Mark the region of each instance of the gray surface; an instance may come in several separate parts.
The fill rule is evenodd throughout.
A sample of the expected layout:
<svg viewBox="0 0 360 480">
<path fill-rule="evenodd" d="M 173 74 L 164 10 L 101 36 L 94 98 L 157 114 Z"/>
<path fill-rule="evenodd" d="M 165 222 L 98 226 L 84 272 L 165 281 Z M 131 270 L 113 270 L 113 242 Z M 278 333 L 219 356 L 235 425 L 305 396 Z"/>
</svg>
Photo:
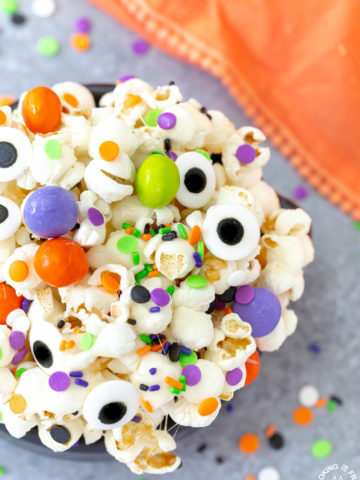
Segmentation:
<svg viewBox="0 0 360 480">
<path fill-rule="evenodd" d="M 358 425 L 359 363 L 357 332 L 359 317 L 360 292 L 359 285 L 360 261 L 359 257 L 360 233 L 355 231 L 352 221 L 310 188 L 310 196 L 301 204 L 314 218 L 314 240 L 317 251 L 316 262 L 306 270 L 306 290 L 303 298 L 296 307 L 300 320 L 298 330 L 276 354 L 263 354 L 261 375 L 257 382 L 237 395 L 232 414 L 224 411 L 210 428 L 198 431 L 180 445 L 179 452 L 183 458 L 183 468 L 171 476 L 175 480 L 189 476 L 200 480 L 224 477 L 230 480 L 240 480 L 268 465 L 276 466 L 284 479 L 299 480 L 316 479 L 323 467 L 331 463 L 347 464 L 360 476 L 359 429 Z M 250 123 L 219 81 L 203 72 L 177 61 L 154 49 L 145 56 L 137 57 L 132 54 L 130 45 L 135 36 L 93 7 L 80 0 L 58 1 L 59 11 L 53 18 L 44 20 L 30 17 L 26 25 L 19 27 L 10 26 L 5 17 L 0 16 L 0 24 L 6 28 L 0 39 L 0 52 L 1 64 L 0 93 L 17 95 L 22 91 L 38 84 L 49 84 L 68 79 L 83 81 L 115 81 L 119 74 L 132 73 L 158 85 L 174 79 L 186 95 L 193 95 L 209 107 L 223 109 L 238 126 Z M 79 480 L 103 478 L 107 480 L 136 478 L 125 467 L 112 461 L 95 465 L 38 457 L 32 453 L 19 450 L 14 442 L 10 444 L 0 440 L 0 461 L 7 471 L 7 479 L 31 478 L 60 480 L 74 474 Z M 292 423 L 291 414 L 296 405 L 298 389 L 309 382 L 317 386 L 324 397 L 335 393 L 343 398 L 344 406 L 331 413 L 324 409 L 315 411 L 315 420 L 310 427 L 300 428 Z M 293 188 L 301 181 L 291 166 L 274 148 L 271 162 L 265 171 L 265 178 L 281 193 L 290 196 Z M 88 15 L 94 22 L 92 50 L 82 54 L 75 53 L 68 45 L 74 19 L 80 15 Z M 56 58 L 44 59 L 37 54 L 35 45 L 38 36 L 54 33 L 62 43 L 62 51 Z M 237 450 L 237 438 L 247 431 L 254 431 L 262 437 L 261 450 L 255 455 L 246 457 Z M 286 447 L 279 451 L 270 450 L 262 433 L 271 421 L 286 437 Z M 310 452 L 311 443 L 318 438 L 327 438 L 333 442 L 334 448 L 332 456 L 322 460 L 313 459 Z M 308 350 L 309 342 L 318 342 L 323 352 L 318 356 Z M 197 446 L 204 441 L 210 446 L 203 454 L 196 453 Z M 214 461 L 219 454 L 226 458 L 221 466 Z M 28 11 L 31 2 L 23 0 L 24 11 Z"/>
</svg>

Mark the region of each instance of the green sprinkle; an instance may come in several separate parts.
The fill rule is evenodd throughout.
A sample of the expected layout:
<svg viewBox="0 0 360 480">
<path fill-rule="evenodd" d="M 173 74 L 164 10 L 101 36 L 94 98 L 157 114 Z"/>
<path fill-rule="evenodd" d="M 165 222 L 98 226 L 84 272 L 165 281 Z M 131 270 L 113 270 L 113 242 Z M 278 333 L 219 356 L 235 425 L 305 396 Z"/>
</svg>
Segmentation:
<svg viewBox="0 0 360 480">
<path fill-rule="evenodd" d="M 171 232 L 171 228 L 167 227 L 164 227 L 159 229 L 159 233 L 162 235 L 164 235 Z"/>
<path fill-rule="evenodd" d="M 133 226 L 132 225 L 132 224 L 124 222 L 122 225 L 122 228 L 125 229 Z"/>
<path fill-rule="evenodd" d="M 148 126 L 155 127 L 157 126 L 157 121 L 158 117 L 161 113 L 161 110 L 157 109 L 154 109 L 149 112 L 148 113 L 145 118 L 145 122 Z"/>
<path fill-rule="evenodd" d="M 205 250 L 205 246 L 203 241 L 199 241 L 198 244 L 198 252 L 201 259 L 203 262 Z"/>
<path fill-rule="evenodd" d="M 120 252 L 127 254 L 133 253 L 137 249 L 138 245 L 138 243 L 135 237 L 131 236 L 124 236 L 119 239 L 117 243 L 117 247 Z"/>
<path fill-rule="evenodd" d="M 355 229 L 358 231 L 360 231 L 360 221 L 356 221 L 354 225 L 355 225 Z"/>
<path fill-rule="evenodd" d="M 179 380 L 183 385 L 183 386 L 181 390 L 182 391 L 186 391 L 186 377 L 183 375 L 182 374 L 179 378 Z"/>
<path fill-rule="evenodd" d="M 139 337 L 142 341 L 148 345 L 153 345 L 153 342 L 149 336 L 145 334 L 141 334 Z"/>
<path fill-rule="evenodd" d="M 328 401 L 327 408 L 329 412 L 334 412 L 336 408 L 336 404 L 335 400 L 331 399 Z"/>
<path fill-rule="evenodd" d="M 3 417 L 3 415 L 1 411 L 0 412 L 0 421 L 2 421 Z"/>
<path fill-rule="evenodd" d="M 62 147 L 59 141 L 55 139 L 49 139 L 45 144 L 45 152 L 50 159 L 57 159 L 61 157 L 62 155 Z"/>
<path fill-rule="evenodd" d="M 202 149 L 196 149 L 195 151 L 203 155 L 210 161 L 211 161 L 211 158 L 208 152 Z"/>
<path fill-rule="evenodd" d="M 198 360 L 198 358 L 195 352 L 193 350 L 192 353 L 189 355 L 186 354 L 182 352 L 180 354 L 179 363 L 184 367 L 191 364 L 196 364 Z"/>
<path fill-rule="evenodd" d="M 140 238 L 141 233 L 138 229 L 134 229 L 132 233 L 134 236 L 138 238 L 139 236 Z"/>
<path fill-rule="evenodd" d="M 150 264 L 145 264 L 144 267 L 145 265 L 145 269 L 147 273 L 151 272 L 153 269 L 152 265 Z"/>
<path fill-rule="evenodd" d="M 207 282 L 206 278 L 200 275 L 189 275 L 191 276 L 187 277 L 186 281 L 190 288 L 201 289 L 207 286 Z"/>
<path fill-rule="evenodd" d="M 0 466 L 0 474 L 3 474 L 5 472 L 4 467 Z"/>
<path fill-rule="evenodd" d="M 140 286 L 141 285 L 140 281 L 136 278 L 135 279 L 135 285 Z"/>
<path fill-rule="evenodd" d="M 37 43 L 37 49 L 40 54 L 44 56 L 49 57 L 53 56 L 57 54 L 60 48 L 59 42 L 54 38 L 49 36 L 47 36 L 39 39 Z"/>
<path fill-rule="evenodd" d="M 139 252 L 133 252 L 133 263 L 134 265 L 138 265 L 140 262 L 140 256 Z"/>
<path fill-rule="evenodd" d="M 26 370 L 25 368 L 21 368 L 17 370 L 15 374 L 15 376 L 19 378 Z"/>
<path fill-rule="evenodd" d="M 153 151 L 151 154 L 154 155 L 164 155 L 162 156 L 166 155 L 162 152 Z"/>
<path fill-rule="evenodd" d="M 315 458 L 324 458 L 330 455 L 332 451 L 332 445 L 329 441 L 324 439 L 320 439 L 313 443 L 311 450 L 312 454 Z"/>
<path fill-rule="evenodd" d="M 170 296 L 172 296 L 175 290 L 175 287 L 172 285 L 170 285 L 167 289 L 166 291 L 168 292 Z"/>
<path fill-rule="evenodd" d="M 149 230 L 151 231 L 149 233 L 153 236 L 157 235 L 155 234 L 157 233 L 153 230 Z"/>
<path fill-rule="evenodd" d="M 181 225 L 181 223 L 177 225 L 177 228 L 180 234 L 183 239 L 187 239 L 187 235 L 188 236 L 185 228 L 182 223 Z"/>
<path fill-rule="evenodd" d="M 4 13 L 11 15 L 15 14 L 18 10 L 18 4 L 17 0 L 1 0 L 0 3 L 0 10 Z"/>
<path fill-rule="evenodd" d="M 176 388 L 172 387 L 170 387 L 169 390 L 169 392 L 176 395 L 180 394 L 180 390 Z"/>
<path fill-rule="evenodd" d="M 83 350 L 90 350 L 94 344 L 95 336 L 88 332 L 85 332 L 82 336 L 80 344 L 81 344 L 82 351 Z"/>
<path fill-rule="evenodd" d="M 148 275 L 148 273 L 146 269 L 143 270 L 139 272 L 135 275 L 136 279 L 139 281 L 144 278 Z"/>
</svg>

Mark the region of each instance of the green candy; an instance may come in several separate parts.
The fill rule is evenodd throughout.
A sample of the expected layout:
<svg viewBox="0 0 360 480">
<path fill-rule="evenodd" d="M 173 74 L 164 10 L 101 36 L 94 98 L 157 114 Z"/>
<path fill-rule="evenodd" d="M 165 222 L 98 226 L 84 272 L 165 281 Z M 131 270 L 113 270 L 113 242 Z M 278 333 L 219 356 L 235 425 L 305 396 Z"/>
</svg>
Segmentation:
<svg viewBox="0 0 360 480">
<path fill-rule="evenodd" d="M 91 349 L 94 343 L 95 339 L 94 335 L 93 335 L 89 332 L 85 332 L 82 336 L 80 344 L 82 349 L 86 351 Z"/>
<path fill-rule="evenodd" d="M 47 155 L 50 159 L 57 159 L 61 157 L 62 153 L 62 147 L 59 141 L 55 139 L 49 139 L 45 144 L 45 151 Z"/>
<path fill-rule="evenodd" d="M 137 194 L 141 202 L 146 206 L 152 208 L 162 208 L 172 201 L 176 195 L 180 184 L 180 178 L 179 171 L 174 161 L 165 155 L 153 154 L 144 161 L 137 172 L 135 182 Z"/>
<path fill-rule="evenodd" d="M 0 0 L 0 11 L 1 11 L 7 14 L 11 15 L 15 14 L 18 10 L 19 5 L 18 4 L 17 0 Z"/>
<path fill-rule="evenodd" d="M 118 250 L 123 253 L 128 254 L 135 252 L 138 246 L 138 243 L 135 237 L 131 236 L 123 236 L 118 240 L 117 245 Z"/>
<path fill-rule="evenodd" d="M 191 276 L 187 277 L 186 281 L 189 287 L 197 289 L 201 289 L 206 287 L 207 283 L 207 282 L 206 278 L 200 275 L 189 275 Z"/>
<path fill-rule="evenodd" d="M 54 38 L 52 37 L 43 37 L 38 40 L 37 44 L 37 48 L 39 53 L 44 56 L 49 57 L 53 56 L 57 54 L 60 48 L 59 42 Z"/>
<path fill-rule="evenodd" d="M 147 114 L 145 118 L 145 122 L 148 126 L 155 127 L 157 126 L 157 119 L 160 114 L 161 114 L 161 110 L 157 109 L 153 109 L 155 110 L 152 110 Z"/>
<path fill-rule="evenodd" d="M 313 443 L 311 450 L 312 451 L 312 455 L 316 458 L 324 458 L 330 455 L 332 451 L 332 445 L 329 441 L 324 439 L 320 439 Z"/>
<path fill-rule="evenodd" d="M 196 364 L 198 360 L 198 358 L 195 352 L 193 350 L 192 353 L 189 355 L 186 354 L 182 352 L 180 354 L 179 363 L 180 363 L 182 367 L 184 367 L 191 364 Z"/>
</svg>

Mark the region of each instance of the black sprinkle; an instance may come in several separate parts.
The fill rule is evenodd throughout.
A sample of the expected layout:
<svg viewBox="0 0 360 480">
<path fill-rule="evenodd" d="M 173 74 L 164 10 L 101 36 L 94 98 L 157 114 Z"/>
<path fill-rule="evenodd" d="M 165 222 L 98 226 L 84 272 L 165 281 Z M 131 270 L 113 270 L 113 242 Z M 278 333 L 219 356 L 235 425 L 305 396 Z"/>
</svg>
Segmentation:
<svg viewBox="0 0 360 480">
<path fill-rule="evenodd" d="M 222 164 L 222 154 L 212 154 L 211 157 L 213 163 L 218 163 Z"/>
<path fill-rule="evenodd" d="M 160 229 L 165 227 L 165 225 L 163 224 L 161 224 L 155 228 L 155 232 L 158 233 L 159 233 L 159 231 Z"/>
<path fill-rule="evenodd" d="M 178 397 L 176 396 L 175 395 L 173 399 L 175 404 L 176 403 L 178 402 Z"/>
<path fill-rule="evenodd" d="M 128 319 L 127 322 L 128 323 L 132 325 L 136 325 L 136 323 L 137 323 L 135 319 Z"/>
<path fill-rule="evenodd" d="M 169 85 L 175 85 L 175 82 L 173 80 L 169 82 Z"/>
<path fill-rule="evenodd" d="M 165 150 L 166 152 L 167 150 L 167 152 L 171 150 L 171 140 L 168 138 L 166 138 L 164 142 Z"/>
<path fill-rule="evenodd" d="M 162 236 L 162 240 L 165 241 L 171 241 L 175 239 L 176 237 L 176 233 L 174 232 L 170 232 Z"/>
<path fill-rule="evenodd" d="M 80 412 L 76 411 L 71 414 L 74 416 L 78 415 L 78 413 Z"/>
<path fill-rule="evenodd" d="M 224 457 L 218 456 L 217 456 L 215 460 L 216 460 L 216 462 L 220 464 L 224 463 L 224 459 L 225 461 Z"/>
<path fill-rule="evenodd" d="M 132 288 L 130 293 L 131 299 L 135 302 L 140 304 L 148 302 L 150 299 L 150 293 L 147 288 L 144 287 L 140 285 L 137 285 Z"/>
<path fill-rule="evenodd" d="M 68 429 L 61 425 L 55 425 L 53 426 L 52 426 L 49 432 L 52 439 L 56 442 L 62 444 L 67 444 L 71 439 L 71 435 Z"/>
<path fill-rule="evenodd" d="M 224 303 L 228 303 L 234 301 L 237 288 L 238 287 L 231 286 L 221 294 L 219 295 L 217 295 L 217 297 L 220 301 Z"/>
<path fill-rule="evenodd" d="M 23 14 L 17 13 L 15 13 L 11 18 L 12 23 L 16 25 L 21 25 L 25 23 L 26 22 L 26 18 Z"/>
<path fill-rule="evenodd" d="M 150 231 L 150 225 L 151 224 L 147 223 L 144 228 L 144 234 L 148 234 Z"/>
<path fill-rule="evenodd" d="M 332 400 L 338 404 L 341 405 L 343 404 L 343 400 L 337 396 L 334 396 L 334 395 L 330 397 L 330 400 Z"/>
<path fill-rule="evenodd" d="M 209 305 L 209 307 L 205 313 L 210 314 L 213 312 L 216 307 L 216 300 L 214 299 Z"/>
<path fill-rule="evenodd" d="M 139 388 L 141 389 L 139 390 L 146 391 L 147 391 L 149 387 L 148 386 L 144 384 L 140 384 Z"/>
<path fill-rule="evenodd" d="M 284 444 L 284 440 L 283 436 L 279 433 L 275 432 L 269 439 L 269 443 L 272 448 L 277 450 L 283 448 Z"/>
<path fill-rule="evenodd" d="M 65 326 L 65 322 L 64 320 L 60 320 L 57 324 L 57 326 L 60 330 L 61 329 Z"/>
<path fill-rule="evenodd" d="M 197 452 L 200 453 L 201 453 L 207 449 L 207 444 L 203 443 L 205 444 L 201 444 L 197 449 Z"/>
<path fill-rule="evenodd" d="M 70 231 L 75 231 L 79 229 L 80 229 L 80 223 L 76 223 L 72 230 Z"/>
<path fill-rule="evenodd" d="M 169 350 L 169 357 L 172 362 L 176 362 L 178 361 L 180 357 L 181 351 L 180 345 L 178 343 L 174 342 L 171 346 Z"/>
</svg>

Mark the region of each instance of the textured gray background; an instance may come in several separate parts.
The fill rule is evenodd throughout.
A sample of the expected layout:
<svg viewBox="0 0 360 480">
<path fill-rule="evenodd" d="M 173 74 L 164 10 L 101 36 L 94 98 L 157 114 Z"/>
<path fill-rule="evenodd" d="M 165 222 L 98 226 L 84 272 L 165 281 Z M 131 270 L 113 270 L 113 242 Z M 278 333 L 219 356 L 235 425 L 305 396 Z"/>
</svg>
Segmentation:
<svg viewBox="0 0 360 480">
<path fill-rule="evenodd" d="M 309 197 L 301 204 L 313 217 L 314 240 L 317 251 L 316 261 L 306 271 L 306 292 L 296 308 L 300 320 L 298 330 L 276 354 L 263 354 L 261 374 L 257 382 L 237 395 L 232 414 L 224 410 L 211 427 L 196 432 L 180 445 L 179 452 L 183 458 L 183 468 L 171 476 L 175 480 L 190 476 L 199 480 L 223 477 L 229 480 L 240 480 L 268 465 L 276 466 L 284 479 L 299 480 L 315 480 L 326 465 L 334 463 L 346 463 L 360 476 L 359 421 L 358 397 L 359 393 L 359 361 L 357 333 L 359 318 L 360 233 L 355 230 L 353 221 L 310 188 Z M 114 82 L 119 74 L 132 73 L 156 85 L 175 80 L 185 94 L 194 96 L 209 107 L 223 109 L 237 126 L 251 123 L 218 80 L 199 70 L 184 64 L 152 48 L 146 56 L 136 57 L 129 47 L 136 36 L 82 0 L 57 0 L 58 12 L 50 19 L 39 19 L 30 14 L 30 0 L 20 0 L 21 10 L 29 15 L 26 25 L 14 27 L 5 15 L 0 15 L 0 25 L 5 29 L 0 39 L 0 93 L 17 95 L 24 90 L 39 84 L 49 84 L 65 80 Z M 112 461 L 93 464 L 37 456 L 0 439 L 0 462 L 6 469 L 6 479 L 32 478 L 61 480 L 71 474 L 80 480 L 102 478 L 108 480 L 136 478 L 125 467 Z M 325 409 L 316 410 L 314 423 L 308 427 L 297 427 L 291 420 L 292 411 L 296 407 L 298 390 L 306 383 L 315 384 L 323 396 L 337 394 L 343 398 L 344 405 L 331 414 Z M 265 178 L 281 193 L 291 196 L 292 189 L 302 181 L 296 172 L 274 147 L 272 160 L 265 170 Z M 73 21 L 80 15 L 85 15 L 92 19 L 94 27 L 91 36 L 94 45 L 87 53 L 78 53 L 69 48 L 69 37 L 73 30 Z M 260 452 L 247 458 L 237 450 L 237 439 L 247 431 L 253 431 L 259 434 L 262 440 Z M 52 58 L 43 58 L 36 52 L 36 41 L 42 35 L 53 35 L 59 39 L 62 45 L 60 54 Z M 269 423 L 274 423 L 286 438 L 285 448 L 277 452 L 270 449 L 262 433 Z M 334 445 L 333 453 L 327 459 L 319 460 L 312 458 L 310 451 L 312 442 L 320 438 L 328 438 Z M 322 353 L 317 355 L 307 349 L 310 342 L 317 342 L 322 348 Z M 202 455 L 195 451 L 202 442 L 209 444 L 207 449 Z M 225 456 L 224 464 L 216 463 L 215 456 Z"/>
</svg>

